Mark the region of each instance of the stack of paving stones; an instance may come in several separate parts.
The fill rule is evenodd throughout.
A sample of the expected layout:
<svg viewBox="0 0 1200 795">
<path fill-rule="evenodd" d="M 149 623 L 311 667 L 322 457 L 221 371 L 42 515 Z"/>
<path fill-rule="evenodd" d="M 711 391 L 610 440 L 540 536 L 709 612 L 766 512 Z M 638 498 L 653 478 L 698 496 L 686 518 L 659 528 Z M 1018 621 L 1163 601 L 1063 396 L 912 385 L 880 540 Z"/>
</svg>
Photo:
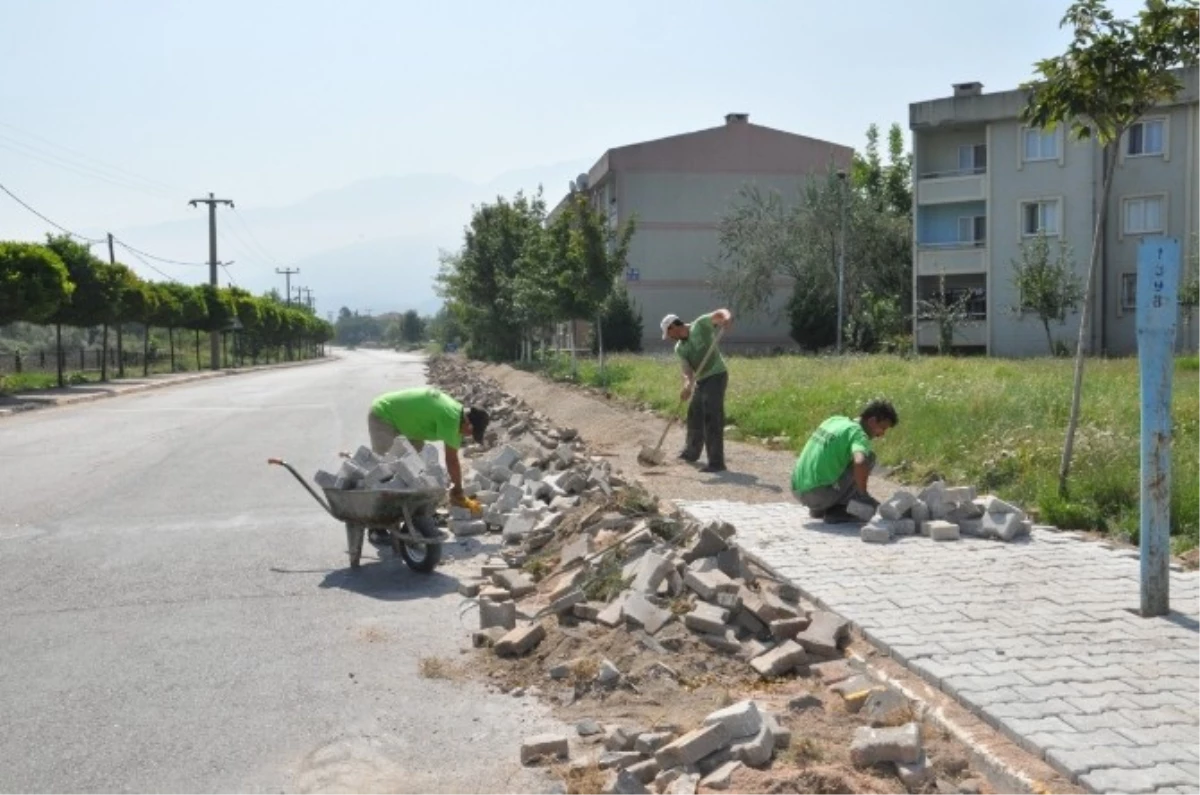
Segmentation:
<svg viewBox="0 0 1200 795">
<path fill-rule="evenodd" d="M 1035 525 L 1021 509 L 991 495 L 977 497 L 972 486 L 949 487 L 943 481 L 937 481 L 916 494 L 900 489 L 877 508 L 861 501 L 851 501 L 847 511 L 865 522 L 861 529 L 861 540 L 870 543 L 888 543 L 898 537 L 920 535 L 935 541 L 954 541 L 966 536 L 1009 542 L 1030 534 Z"/>
<path fill-rule="evenodd" d="M 315 482 L 324 489 L 349 490 L 378 490 L 401 491 L 446 489 L 450 483 L 445 469 L 441 466 L 437 449 L 427 444 L 419 454 L 408 441 L 398 437 L 388 452 L 381 457 L 366 447 L 359 447 L 353 456 L 344 461 L 336 475 L 321 469 L 314 477 Z"/>
</svg>

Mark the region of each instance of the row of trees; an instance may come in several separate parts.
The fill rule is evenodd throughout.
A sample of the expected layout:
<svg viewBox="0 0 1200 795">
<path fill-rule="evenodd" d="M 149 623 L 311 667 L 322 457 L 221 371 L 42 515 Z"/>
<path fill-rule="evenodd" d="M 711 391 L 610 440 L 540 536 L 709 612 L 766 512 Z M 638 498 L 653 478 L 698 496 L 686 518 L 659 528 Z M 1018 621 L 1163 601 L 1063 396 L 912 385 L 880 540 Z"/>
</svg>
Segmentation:
<svg viewBox="0 0 1200 795">
<path fill-rule="evenodd" d="M 411 345 L 425 341 L 428 337 L 431 319 L 423 317 L 413 309 L 402 313 L 386 313 L 379 315 L 363 315 L 342 306 L 333 325 L 335 344 L 351 347 L 366 344 L 379 344 L 395 347 L 407 344 Z"/>
<path fill-rule="evenodd" d="M 801 185 L 796 201 L 787 201 L 780 193 L 749 184 L 740 190 L 719 226 L 719 253 L 713 282 L 736 312 L 765 312 L 773 296 L 777 278 L 791 279 L 795 287 L 787 307 L 793 339 L 806 351 L 832 347 L 837 337 L 837 279 L 843 218 L 845 223 L 845 340 L 852 349 L 870 351 L 897 346 L 906 331 L 906 311 L 912 304 L 912 155 L 905 152 L 901 125 L 893 123 L 888 133 L 886 163 L 880 153 L 880 130 L 871 124 L 864 153 L 855 152 L 850 169 L 842 176 L 831 165 L 826 174 L 813 177 Z"/>
<path fill-rule="evenodd" d="M 239 332 L 235 338 L 240 353 L 256 361 L 286 348 L 289 358 L 298 347 L 325 343 L 332 338 L 332 327 L 303 306 L 288 307 L 269 297 L 256 297 L 242 289 L 145 281 L 124 264 L 106 262 L 93 255 L 89 247 L 65 235 L 49 235 L 44 245 L 25 242 L 0 242 L 0 327 L 17 321 L 55 326 L 59 385 L 63 385 L 62 327 L 102 327 L 101 379 L 108 378 L 109 329 L 115 330 L 118 350 L 123 350 L 123 336 L 126 325 L 139 325 L 143 340 L 143 373 L 148 374 L 151 327 L 167 329 L 172 370 L 176 370 L 176 330 L 184 329 L 194 331 L 198 362 L 201 332 Z"/>
<path fill-rule="evenodd" d="M 558 323 L 583 320 L 593 323 L 596 347 L 602 362 L 605 349 L 640 347 L 641 322 L 638 316 L 635 334 L 628 334 L 628 321 L 637 314 L 624 289 L 617 287 L 635 227 L 633 219 L 615 228 L 584 192 L 572 193 L 557 211 L 549 214 L 540 188 L 532 197 L 519 191 L 511 201 L 501 196 L 493 203 L 475 207 L 460 250 L 442 253 L 438 289 L 453 325 L 472 356 L 494 360 L 530 357 L 535 345 L 546 342 L 547 330 Z M 606 340 L 605 335 L 619 330 L 623 332 L 621 340 Z M 442 322 L 440 328 L 449 328 L 452 323 Z M 572 338 L 572 351 L 579 346 Z"/>
</svg>

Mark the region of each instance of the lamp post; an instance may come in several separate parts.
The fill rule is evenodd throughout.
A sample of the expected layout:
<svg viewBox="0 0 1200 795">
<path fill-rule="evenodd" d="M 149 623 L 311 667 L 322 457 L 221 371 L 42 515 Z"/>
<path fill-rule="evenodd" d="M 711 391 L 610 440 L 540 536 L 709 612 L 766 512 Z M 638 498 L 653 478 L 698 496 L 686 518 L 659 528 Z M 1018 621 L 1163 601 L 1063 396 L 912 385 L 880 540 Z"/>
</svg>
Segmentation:
<svg viewBox="0 0 1200 795">
<path fill-rule="evenodd" d="M 840 215 L 839 248 L 837 286 L 837 314 L 836 347 L 838 356 L 843 353 L 844 297 L 845 254 L 846 248 L 846 197 L 847 175 L 844 170 L 839 170 L 837 174 L 840 185 Z"/>
</svg>

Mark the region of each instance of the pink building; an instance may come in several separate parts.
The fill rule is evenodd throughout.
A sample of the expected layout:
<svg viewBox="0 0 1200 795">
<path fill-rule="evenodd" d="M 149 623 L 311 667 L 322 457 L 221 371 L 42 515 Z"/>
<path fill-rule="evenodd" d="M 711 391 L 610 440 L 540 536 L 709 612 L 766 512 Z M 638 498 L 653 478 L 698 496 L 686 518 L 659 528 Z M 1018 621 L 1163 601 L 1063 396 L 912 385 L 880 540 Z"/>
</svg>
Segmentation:
<svg viewBox="0 0 1200 795">
<path fill-rule="evenodd" d="M 588 192 L 597 206 L 605 208 L 614 227 L 635 214 L 638 226 L 632 242 L 625 282 L 642 311 L 644 348 L 648 353 L 665 349 L 658 326 L 661 316 L 672 312 L 688 320 L 723 303 L 709 285 L 719 251 L 717 226 L 741 187 L 750 182 L 794 200 L 806 176 L 825 173 L 832 161 L 835 168 L 849 168 L 853 148 L 749 123 L 748 113 L 730 113 L 722 126 L 610 149 L 576 183 L 577 188 Z M 786 315 L 780 312 L 792 294 L 790 280 L 780 280 L 770 312 L 739 319 L 727 340 L 730 347 L 750 349 L 792 348 Z"/>
</svg>

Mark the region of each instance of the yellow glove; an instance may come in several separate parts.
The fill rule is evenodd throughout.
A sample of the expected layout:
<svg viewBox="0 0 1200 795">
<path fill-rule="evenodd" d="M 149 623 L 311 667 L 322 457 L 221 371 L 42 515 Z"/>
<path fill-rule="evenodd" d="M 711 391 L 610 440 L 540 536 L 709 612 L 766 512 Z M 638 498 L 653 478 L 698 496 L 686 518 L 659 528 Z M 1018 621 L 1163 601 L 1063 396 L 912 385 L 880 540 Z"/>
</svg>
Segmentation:
<svg viewBox="0 0 1200 795">
<path fill-rule="evenodd" d="M 478 501 L 467 497 L 460 491 L 455 489 L 451 491 L 450 500 L 451 505 L 468 509 L 473 515 L 477 516 L 482 514 L 482 506 Z"/>
</svg>

